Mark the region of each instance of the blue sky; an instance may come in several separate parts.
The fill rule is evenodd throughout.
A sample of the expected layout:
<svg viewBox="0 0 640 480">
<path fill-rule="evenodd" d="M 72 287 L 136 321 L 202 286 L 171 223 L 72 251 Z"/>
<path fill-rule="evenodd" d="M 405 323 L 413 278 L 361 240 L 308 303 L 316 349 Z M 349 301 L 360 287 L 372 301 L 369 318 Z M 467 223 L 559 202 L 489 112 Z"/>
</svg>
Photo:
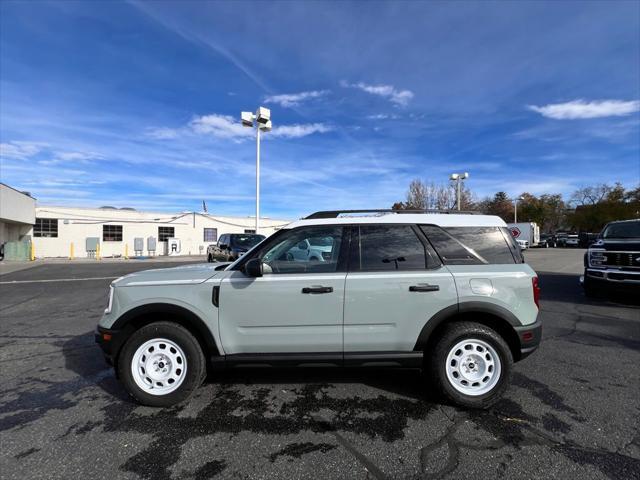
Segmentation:
<svg viewBox="0 0 640 480">
<path fill-rule="evenodd" d="M 294 218 L 318 209 L 387 207 L 403 198 L 411 178 L 445 182 L 450 172 L 469 171 L 468 186 L 480 197 L 502 190 L 514 196 L 522 192 L 569 194 L 579 186 L 617 180 L 630 187 L 640 180 L 640 3 L 633 1 L 581 2 L 282 2 L 19 2 L 5 0 L 0 3 L 0 127 L 2 182 L 32 192 L 41 204 L 88 206 L 110 205 L 155 210 L 199 210 L 203 199 L 214 213 L 251 215 L 254 207 L 255 147 L 251 130 L 239 127 L 239 112 L 264 105 L 272 109 L 274 130 L 262 138 L 262 212 L 273 217 Z"/>
</svg>

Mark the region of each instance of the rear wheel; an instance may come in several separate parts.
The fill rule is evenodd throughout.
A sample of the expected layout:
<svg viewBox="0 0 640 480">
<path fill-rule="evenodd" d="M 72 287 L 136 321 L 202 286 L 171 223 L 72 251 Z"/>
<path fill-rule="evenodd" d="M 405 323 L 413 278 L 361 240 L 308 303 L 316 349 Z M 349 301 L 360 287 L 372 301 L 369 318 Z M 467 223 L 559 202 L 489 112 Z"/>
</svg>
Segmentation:
<svg viewBox="0 0 640 480">
<path fill-rule="evenodd" d="M 442 335 L 438 340 L 432 352 L 427 352 L 428 368 L 433 383 L 447 400 L 459 406 L 474 408 L 488 408 L 499 400 L 509 385 L 513 361 L 512 353 L 503 338 L 494 330 L 484 325 L 472 322 L 456 322 L 446 327 Z"/>
<path fill-rule="evenodd" d="M 163 407 L 174 405 L 190 398 L 203 381 L 206 374 L 205 358 L 198 342 L 188 330 L 177 324 L 170 322 L 157 322 L 145 326 L 134 332 L 124 345 L 118 363 L 118 373 L 128 393 L 140 403 L 148 406 Z"/>
</svg>

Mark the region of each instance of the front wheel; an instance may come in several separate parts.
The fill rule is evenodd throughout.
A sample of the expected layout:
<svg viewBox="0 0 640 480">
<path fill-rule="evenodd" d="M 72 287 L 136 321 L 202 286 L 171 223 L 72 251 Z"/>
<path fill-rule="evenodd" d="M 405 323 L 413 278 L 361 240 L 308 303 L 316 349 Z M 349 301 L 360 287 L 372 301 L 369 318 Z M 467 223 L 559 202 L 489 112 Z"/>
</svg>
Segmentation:
<svg viewBox="0 0 640 480">
<path fill-rule="evenodd" d="M 427 352 L 428 368 L 433 383 L 445 398 L 456 405 L 472 408 L 488 408 L 499 400 L 509 385 L 513 361 L 512 353 L 503 338 L 494 330 L 484 325 L 472 322 L 456 322 L 446 327 L 432 352 Z"/>
<path fill-rule="evenodd" d="M 189 399 L 203 381 L 206 374 L 205 358 L 198 342 L 188 330 L 177 324 L 170 322 L 156 322 L 145 326 L 134 332 L 125 344 L 118 360 L 118 373 L 128 393 L 140 403 L 148 406 L 159 407 L 171 406 Z"/>
</svg>

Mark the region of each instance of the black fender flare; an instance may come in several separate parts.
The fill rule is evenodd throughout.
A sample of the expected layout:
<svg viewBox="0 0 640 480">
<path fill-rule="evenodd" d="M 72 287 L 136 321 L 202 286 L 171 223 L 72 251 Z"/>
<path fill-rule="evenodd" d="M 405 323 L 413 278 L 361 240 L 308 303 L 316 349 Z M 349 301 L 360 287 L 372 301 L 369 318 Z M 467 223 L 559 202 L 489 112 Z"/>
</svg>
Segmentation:
<svg viewBox="0 0 640 480">
<path fill-rule="evenodd" d="M 156 314 L 160 317 L 174 317 L 170 319 L 183 326 L 192 332 L 203 345 L 202 346 L 206 349 L 204 353 L 206 357 L 218 354 L 218 348 L 212 332 L 206 324 L 200 317 L 190 310 L 184 307 L 178 305 L 167 303 L 151 303 L 136 307 L 122 314 L 113 324 L 110 328 L 114 330 L 124 331 L 129 330 L 131 334 L 136 328 L 136 320 L 145 317 Z"/>
<path fill-rule="evenodd" d="M 522 325 L 515 315 L 504 307 L 492 303 L 475 301 L 468 301 L 447 307 L 439 311 L 435 314 L 426 322 L 421 331 L 414 347 L 414 351 L 423 351 L 427 346 L 430 336 L 436 328 L 445 322 L 461 314 L 475 313 L 482 314 L 488 314 L 498 318 L 509 324 L 512 328 L 518 326 Z"/>
</svg>

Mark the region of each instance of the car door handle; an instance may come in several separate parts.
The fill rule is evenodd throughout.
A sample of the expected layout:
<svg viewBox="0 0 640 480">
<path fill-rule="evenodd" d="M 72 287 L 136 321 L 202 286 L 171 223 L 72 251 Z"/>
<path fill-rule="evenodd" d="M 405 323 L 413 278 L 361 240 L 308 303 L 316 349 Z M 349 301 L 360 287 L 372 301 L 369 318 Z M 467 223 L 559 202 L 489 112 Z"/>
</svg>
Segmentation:
<svg viewBox="0 0 640 480">
<path fill-rule="evenodd" d="M 409 291 L 412 292 L 428 292 L 439 291 L 439 285 L 421 284 L 417 285 L 414 285 L 409 287 Z"/>
<path fill-rule="evenodd" d="M 329 293 L 333 292 L 333 287 L 315 286 L 313 287 L 306 287 L 302 288 L 302 293 L 305 294 L 320 294 Z"/>
</svg>

